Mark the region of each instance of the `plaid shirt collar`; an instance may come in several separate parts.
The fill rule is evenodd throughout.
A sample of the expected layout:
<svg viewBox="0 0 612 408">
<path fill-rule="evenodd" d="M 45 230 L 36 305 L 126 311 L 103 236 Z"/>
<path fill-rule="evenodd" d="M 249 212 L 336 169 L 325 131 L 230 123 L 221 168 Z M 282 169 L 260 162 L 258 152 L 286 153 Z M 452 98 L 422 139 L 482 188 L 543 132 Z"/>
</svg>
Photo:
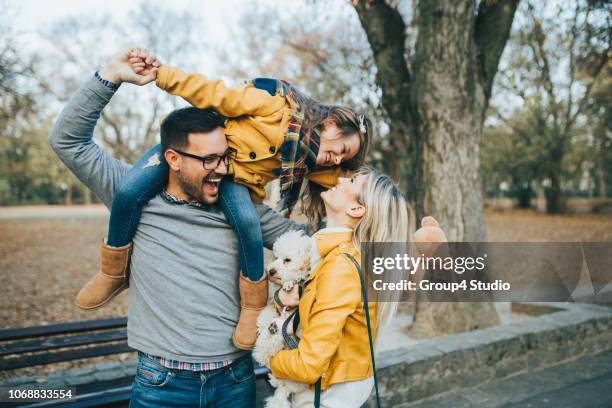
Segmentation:
<svg viewBox="0 0 612 408">
<path fill-rule="evenodd" d="M 163 199 L 167 202 L 174 205 L 187 205 L 191 206 L 205 210 L 218 210 L 217 206 L 213 204 L 202 203 L 196 200 L 190 200 L 190 201 L 178 198 L 164 189 L 160 194 Z"/>
</svg>

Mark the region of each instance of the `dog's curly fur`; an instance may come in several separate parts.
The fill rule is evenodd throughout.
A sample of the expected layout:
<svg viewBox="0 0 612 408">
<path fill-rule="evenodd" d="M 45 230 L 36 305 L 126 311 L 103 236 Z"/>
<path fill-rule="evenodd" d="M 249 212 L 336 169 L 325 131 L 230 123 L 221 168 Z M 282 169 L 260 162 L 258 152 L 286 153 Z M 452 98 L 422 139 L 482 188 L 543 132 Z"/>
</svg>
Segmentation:
<svg viewBox="0 0 612 408">
<path fill-rule="evenodd" d="M 290 231 L 279 237 L 273 247 L 273 253 L 274 259 L 265 267 L 272 283 L 280 283 L 283 289 L 289 290 L 302 279 L 306 279 L 310 272 L 311 239 L 300 231 Z M 271 358 L 286 346 L 281 331 L 283 322 L 287 319 L 290 311 L 285 311 L 279 314 L 271 301 L 260 313 L 257 321 L 258 329 L 258 335 L 253 353 L 254 359 L 262 365 L 268 366 Z M 293 393 L 299 392 L 308 388 L 308 384 L 279 380 L 270 374 L 270 384 L 276 388 L 274 395 L 266 400 L 266 408 L 290 408 L 289 396 Z M 276 284 L 275 290 L 279 287 Z"/>
</svg>

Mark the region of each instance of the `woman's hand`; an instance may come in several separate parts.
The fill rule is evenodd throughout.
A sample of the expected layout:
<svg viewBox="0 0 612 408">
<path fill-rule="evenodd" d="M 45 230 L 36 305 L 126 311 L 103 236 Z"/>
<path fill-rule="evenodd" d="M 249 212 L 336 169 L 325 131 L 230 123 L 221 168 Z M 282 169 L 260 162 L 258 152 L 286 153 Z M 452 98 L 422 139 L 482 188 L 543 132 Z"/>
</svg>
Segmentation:
<svg viewBox="0 0 612 408">
<path fill-rule="evenodd" d="M 416 244 L 416 247 L 420 254 L 431 256 L 436 252 L 442 243 L 447 242 L 446 236 L 443 230 L 439 226 L 438 222 L 432 216 L 427 216 L 422 219 L 422 226 L 415 232 L 413 237 Z"/>
<path fill-rule="evenodd" d="M 278 296 L 281 301 L 285 307 L 293 308 L 299 305 L 299 284 L 294 284 L 292 288 L 288 292 L 284 289 L 280 288 L 278 291 Z"/>
</svg>

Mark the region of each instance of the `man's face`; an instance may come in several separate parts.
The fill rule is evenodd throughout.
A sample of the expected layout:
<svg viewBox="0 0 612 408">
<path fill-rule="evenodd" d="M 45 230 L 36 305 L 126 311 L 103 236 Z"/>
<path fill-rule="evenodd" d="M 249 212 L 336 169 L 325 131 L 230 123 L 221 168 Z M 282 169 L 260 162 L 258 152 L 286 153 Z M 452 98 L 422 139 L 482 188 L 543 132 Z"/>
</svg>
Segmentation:
<svg viewBox="0 0 612 408">
<path fill-rule="evenodd" d="M 227 174 L 228 169 L 223 160 L 221 160 L 216 168 L 211 170 L 205 170 L 202 161 L 186 156 L 180 156 L 178 176 L 179 184 L 184 193 L 199 202 L 207 204 L 214 204 L 218 199 L 219 185 L 223 176 Z M 210 155 L 223 155 L 228 149 L 227 139 L 221 128 L 217 128 L 211 132 L 205 133 L 190 133 L 188 136 L 188 144 L 182 151 L 202 157 Z"/>
</svg>

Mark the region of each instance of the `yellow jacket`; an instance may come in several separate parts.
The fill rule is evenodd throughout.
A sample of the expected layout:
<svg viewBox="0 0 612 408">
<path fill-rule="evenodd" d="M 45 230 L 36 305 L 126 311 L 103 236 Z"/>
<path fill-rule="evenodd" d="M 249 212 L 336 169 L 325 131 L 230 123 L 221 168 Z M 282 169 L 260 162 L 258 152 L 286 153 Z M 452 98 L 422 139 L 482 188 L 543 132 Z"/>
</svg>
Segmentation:
<svg viewBox="0 0 612 408">
<path fill-rule="evenodd" d="M 234 176 L 236 182 L 245 185 L 251 189 L 253 201 L 260 203 L 265 197 L 265 185 L 278 177 L 272 171 L 281 167 L 281 156 L 279 150 L 284 141 L 284 137 L 291 114 L 291 109 L 285 97 L 277 94 L 273 96 L 265 90 L 257 89 L 250 83 L 234 88 L 227 87 L 222 80 L 210 81 L 200 74 L 189 74 L 168 65 L 159 66 L 156 82 L 158 87 L 174 95 L 181 97 L 199 109 L 212 108 L 229 119 L 226 123 L 225 130 L 229 146 L 237 150 L 237 157 L 230 171 Z M 341 171 L 340 166 L 312 172 L 306 176 L 311 180 L 327 188 L 334 186 Z"/>
<path fill-rule="evenodd" d="M 359 275 L 353 263 L 342 253 L 349 252 L 360 263 L 360 255 L 351 242 L 352 232 L 322 232 L 314 236 L 321 257 L 321 261 L 306 283 L 299 307 L 300 322 L 303 332 L 297 349 L 280 351 L 270 361 L 270 371 L 276 378 L 312 384 L 321 377 L 322 390 L 327 389 L 331 384 L 365 379 L 373 375 L 365 315 L 362 301 Z M 369 302 L 370 318 L 374 337 L 376 328 L 376 303 Z"/>
</svg>

